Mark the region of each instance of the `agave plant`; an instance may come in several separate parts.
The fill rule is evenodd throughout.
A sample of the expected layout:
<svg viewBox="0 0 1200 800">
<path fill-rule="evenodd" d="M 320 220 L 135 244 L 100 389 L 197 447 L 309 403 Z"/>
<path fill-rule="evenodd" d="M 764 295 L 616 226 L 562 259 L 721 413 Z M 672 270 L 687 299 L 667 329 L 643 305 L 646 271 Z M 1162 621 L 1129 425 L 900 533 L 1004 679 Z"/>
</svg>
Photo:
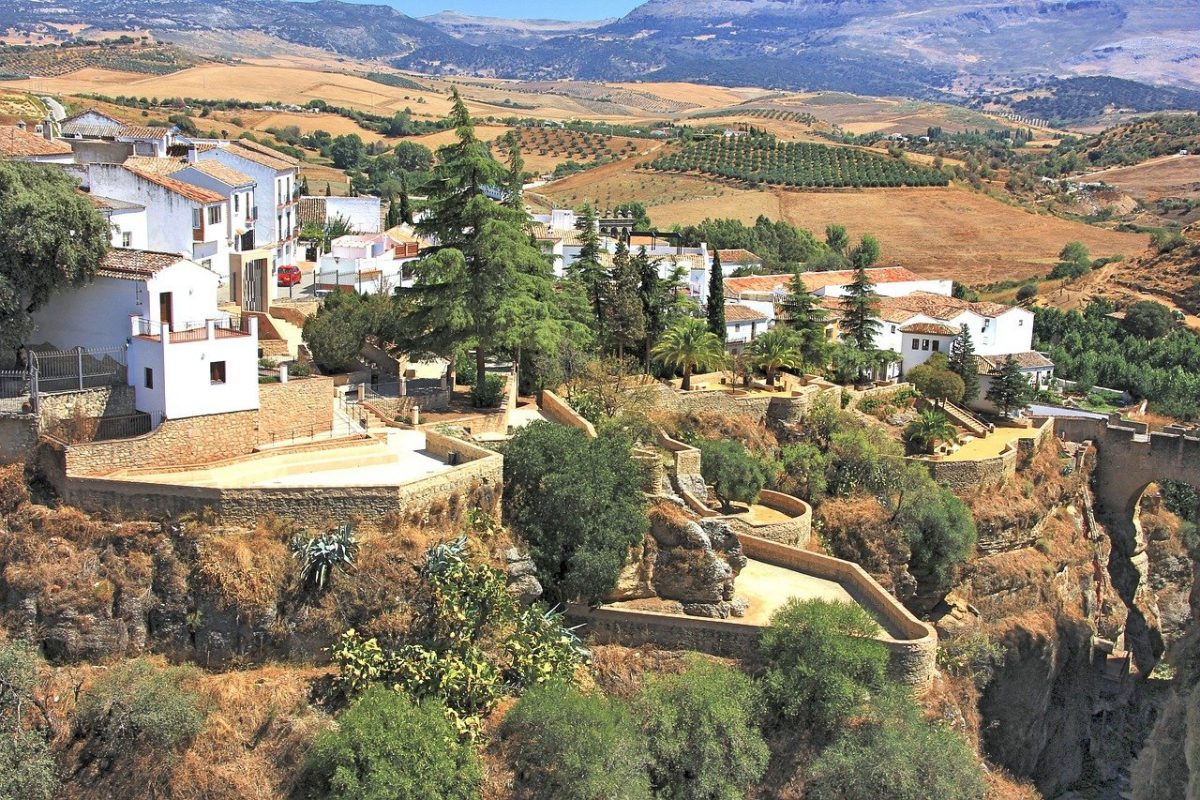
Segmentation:
<svg viewBox="0 0 1200 800">
<path fill-rule="evenodd" d="M 308 538 L 297 535 L 289 542 L 292 555 L 301 563 L 300 577 L 303 585 L 318 592 L 325 590 L 335 566 L 345 570 L 354 567 L 358 545 L 352 525 L 346 523 L 338 526 L 333 530 Z"/>
</svg>

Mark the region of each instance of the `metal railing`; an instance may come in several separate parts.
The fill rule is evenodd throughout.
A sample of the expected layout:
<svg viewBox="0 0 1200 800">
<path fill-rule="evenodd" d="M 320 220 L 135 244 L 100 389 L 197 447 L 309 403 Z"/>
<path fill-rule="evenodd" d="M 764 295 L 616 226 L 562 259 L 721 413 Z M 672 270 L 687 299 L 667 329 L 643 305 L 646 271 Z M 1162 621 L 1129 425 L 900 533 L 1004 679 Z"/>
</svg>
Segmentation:
<svg viewBox="0 0 1200 800">
<path fill-rule="evenodd" d="M 31 377 L 28 370 L 0 370 L 0 399 L 13 399 L 29 397 L 31 388 Z"/>
<path fill-rule="evenodd" d="M 46 432 L 50 435 L 68 444 L 76 444 L 127 439 L 145 435 L 154 430 L 161 421 L 161 415 L 138 412 L 130 415 L 93 417 L 75 416 L 56 421 Z"/>
<path fill-rule="evenodd" d="M 212 322 L 215 335 L 230 334 L 247 334 L 249 330 L 249 322 L 244 316 L 228 315 L 208 320 L 193 320 L 171 324 L 169 341 L 173 343 L 203 340 L 207 338 L 207 325 Z M 161 337 L 161 324 L 145 318 L 137 318 L 134 322 L 136 326 L 136 335 L 157 339 Z"/>
<path fill-rule="evenodd" d="M 267 434 L 267 439 L 270 444 L 274 445 L 292 442 L 301 443 L 309 441 L 320 441 L 347 437 L 356 435 L 365 436 L 368 431 L 364 421 L 358 421 L 348 418 L 340 419 L 335 415 L 331 428 L 327 430 L 319 430 L 316 424 L 298 426 L 280 431 L 272 431 Z"/>
<path fill-rule="evenodd" d="M 126 380 L 126 344 L 113 347 L 97 348 L 79 348 L 63 351 L 31 351 L 30 355 L 33 374 L 32 388 L 35 393 L 48 394 L 124 384 Z"/>
</svg>

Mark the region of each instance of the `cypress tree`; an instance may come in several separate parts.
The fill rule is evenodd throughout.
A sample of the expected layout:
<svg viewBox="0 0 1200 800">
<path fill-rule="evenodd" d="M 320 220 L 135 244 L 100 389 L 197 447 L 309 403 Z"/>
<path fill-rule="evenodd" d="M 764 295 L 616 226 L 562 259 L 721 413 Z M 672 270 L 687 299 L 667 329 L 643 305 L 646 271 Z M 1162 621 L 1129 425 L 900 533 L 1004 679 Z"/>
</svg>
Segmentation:
<svg viewBox="0 0 1200 800">
<path fill-rule="evenodd" d="M 604 307 L 608 276 L 600 261 L 601 251 L 596 212 L 590 204 L 585 204 L 576 225 L 580 232 L 581 249 L 578 255 L 565 270 L 566 277 L 571 281 L 576 282 L 585 294 L 592 308 L 596 331 L 600 331 L 605 321 L 605 312 Z"/>
<path fill-rule="evenodd" d="M 725 308 L 725 301 L 722 269 L 718 250 L 714 250 L 712 256 L 712 266 L 709 278 L 706 312 L 708 330 L 718 337 L 723 343 L 726 339 Z"/>
<path fill-rule="evenodd" d="M 962 401 L 965 405 L 969 405 L 979 394 L 980 383 L 974 349 L 968 326 L 963 323 L 958 337 L 952 342 L 948 363 L 948 367 L 962 379 L 965 389 Z"/>
<path fill-rule="evenodd" d="M 409 224 L 413 224 L 413 217 L 411 203 L 408 192 L 407 179 L 402 173 L 401 178 L 401 188 L 398 200 L 398 215 L 400 223 Z"/>
<path fill-rule="evenodd" d="M 847 287 L 846 295 L 840 300 L 844 315 L 841 325 L 843 336 L 858 350 L 864 353 L 874 349 L 874 339 L 883 327 L 879 317 L 879 297 L 864 267 L 859 266 L 855 271 L 854 279 Z"/>
<path fill-rule="evenodd" d="M 617 245 L 610 277 L 611 286 L 610 299 L 607 309 L 607 325 L 610 337 L 615 345 L 618 358 L 623 360 L 626 347 L 642 340 L 646 332 L 646 320 L 640 291 L 640 274 L 631 259 L 626 243 L 621 239 Z"/>
</svg>

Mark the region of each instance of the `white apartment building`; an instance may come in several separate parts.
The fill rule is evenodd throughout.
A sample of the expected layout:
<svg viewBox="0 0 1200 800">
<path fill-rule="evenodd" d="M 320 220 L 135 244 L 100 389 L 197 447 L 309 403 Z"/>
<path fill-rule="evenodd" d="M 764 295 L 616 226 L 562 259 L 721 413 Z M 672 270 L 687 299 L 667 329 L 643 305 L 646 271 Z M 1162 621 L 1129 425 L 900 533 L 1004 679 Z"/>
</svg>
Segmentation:
<svg viewBox="0 0 1200 800">
<path fill-rule="evenodd" d="M 228 141 L 193 141 L 188 154 L 188 161 L 217 160 L 229 167 L 252 178 L 256 186 L 254 197 L 256 213 L 254 249 L 271 251 L 273 259 L 270 283 L 275 283 L 274 266 L 295 264 L 297 259 L 297 238 L 299 223 L 298 161 L 273 149 L 246 140 Z"/>
</svg>

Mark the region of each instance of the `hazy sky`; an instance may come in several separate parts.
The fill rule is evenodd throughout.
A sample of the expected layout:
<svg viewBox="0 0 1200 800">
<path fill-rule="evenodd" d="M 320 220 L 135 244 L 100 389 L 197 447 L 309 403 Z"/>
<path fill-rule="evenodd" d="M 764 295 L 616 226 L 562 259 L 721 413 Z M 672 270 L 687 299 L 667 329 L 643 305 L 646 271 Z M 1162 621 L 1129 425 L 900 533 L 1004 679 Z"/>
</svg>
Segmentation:
<svg viewBox="0 0 1200 800">
<path fill-rule="evenodd" d="M 547 0 L 374 0 L 374 2 L 387 2 L 409 16 L 423 16 L 440 12 L 447 9 L 470 15 L 512 18 L 529 18 L 587 20 L 621 16 L 641 4 L 641 0 L 606 0 L 554 2 Z"/>
</svg>

